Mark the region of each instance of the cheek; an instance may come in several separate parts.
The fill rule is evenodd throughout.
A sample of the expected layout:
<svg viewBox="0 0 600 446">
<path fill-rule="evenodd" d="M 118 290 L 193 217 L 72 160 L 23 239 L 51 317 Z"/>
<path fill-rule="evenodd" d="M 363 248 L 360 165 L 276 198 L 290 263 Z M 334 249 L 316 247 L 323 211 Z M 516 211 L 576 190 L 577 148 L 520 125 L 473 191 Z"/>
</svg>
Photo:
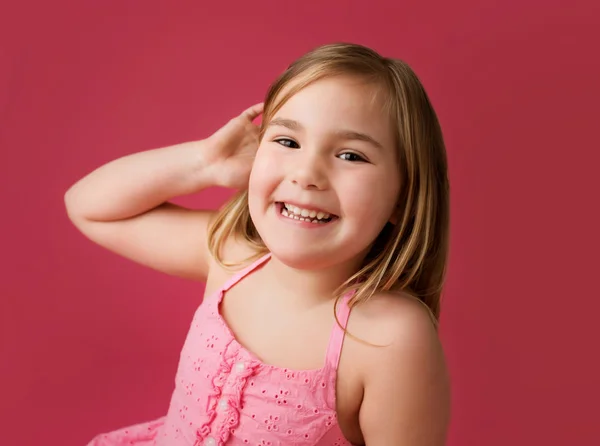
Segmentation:
<svg viewBox="0 0 600 446">
<path fill-rule="evenodd" d="M 249 181 L 249 196 L 253 196 L 254 198 L 263 197 L 267 194 L 270 194 L 276 186 L 280 169 L 277 169 L 277 162 L 276 157 L 269 153 L 269 149 L 260 147 L 256 155 L 252 168 Z"/>
<path fill-rule="evenodd" d="M 379 173 L 356 177 L 346 183 L 343 188 L 345 199 L 345 203 L 344 207 L 347 213 L 358 217 L 359 224 L 363 224 L 367 226 L 381 226 L 389 220 L 394 209 L 399 188 L 399 182 L 396 176 Z"/>
</svg>

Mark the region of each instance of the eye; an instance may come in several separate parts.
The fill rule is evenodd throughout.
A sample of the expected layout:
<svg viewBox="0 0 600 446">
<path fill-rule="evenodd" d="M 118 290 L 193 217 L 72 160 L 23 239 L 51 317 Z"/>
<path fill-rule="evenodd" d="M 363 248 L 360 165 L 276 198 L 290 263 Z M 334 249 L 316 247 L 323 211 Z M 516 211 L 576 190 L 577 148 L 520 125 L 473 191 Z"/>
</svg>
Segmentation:
<svg viewBox="0 0 600 446">
<path fill-rule="evenodd" d="M 294 141 L 290 139 L 286 138 L 281 138 L 279 139 L 273 140 L 284 147 L 293 148 L 299 148 L 300 146 Z"/>
<path fill-rule="evenodd" d="M 353 162 L 365 162 L 366 160 L 361 156 L 355 153 L 351 152 L 346 152 L 339 155 L 339 158 L 345 160 Z"/>
</svg>

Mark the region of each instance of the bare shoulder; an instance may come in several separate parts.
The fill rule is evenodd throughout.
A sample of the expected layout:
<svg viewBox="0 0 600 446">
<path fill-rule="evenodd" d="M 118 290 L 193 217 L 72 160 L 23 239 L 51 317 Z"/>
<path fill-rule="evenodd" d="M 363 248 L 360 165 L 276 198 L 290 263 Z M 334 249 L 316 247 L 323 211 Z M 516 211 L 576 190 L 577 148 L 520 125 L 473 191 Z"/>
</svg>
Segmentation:
<svg viewBox="0 0 600 446">
<path fill-rule="evenodd" d="M 256 258 L 258 251 L 246 240 L 242 236 L 233 235 L 224 240 L 219 253 L 221 262 L 211 253 L 209 253 L 208 266 L 207 291 L 219 286 L 230 277 L 249 264 L 252 258 Z"/>
<path fill-rule="evenodd" d="M 430 367 L 436 367 L 435 373 L 442 377 L 446 372 L 445 357 L 434 319 L 426 306 L 420 301 L 410 295 L 393 292 L 376 294 L 368 301 L 355 307 L 352 314 L 352 324 L 349 328 L 350 333 L 361 341 L 355 343 L 360 344 L 361 356 L 371 359 L 363 363 L 365 386 L 371 377 L 375 376 L 373 369 L 379 373 L 383 370 L 394 370 L 389 373 L 397 373 L 397 367 L 408 370 L 415 364 L 426 364 Z"/>
<path fill-rule="evenodd" d="M 430 312 L 422 302 L 410 295 L 397 292 L 388 292 L 375 295 L 367 302 L 356 305 L 353 310 L 353 324 L 357 332 L 357 336 L 371 344 L 386 345 L 393 350 L 403 343 L 415 338 L 435 343 L 438 339 L 434 320 Z"/>
<path fill-rule="evenodd" d="M 434 322 L 427 308 L 419 301 L 409 296 L 396 293 L 381 293 L 353 310 L 353 329 L 349 327 L 350 331 L 361 339 L 376 346 L 364 344 L 360 347 L 362 360 L 360 364 L 364 393 L 359 415 L 360 426 L 367 445 L 385 444 L 443 445 L 450 414 L 450 383 L 444 353 Z"/>
</svg>

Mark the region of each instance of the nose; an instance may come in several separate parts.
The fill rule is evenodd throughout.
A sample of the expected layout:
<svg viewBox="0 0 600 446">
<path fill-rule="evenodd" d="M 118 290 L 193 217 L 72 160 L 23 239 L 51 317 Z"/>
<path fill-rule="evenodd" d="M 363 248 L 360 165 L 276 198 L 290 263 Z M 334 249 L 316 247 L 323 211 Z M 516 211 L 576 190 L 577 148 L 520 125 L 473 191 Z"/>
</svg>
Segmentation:
<svg viewBox="0 0 600 446">
<path fill-rule="evenodd" d="M 288 176 L 290 181 L 303 189 L 322 190 L 327 188 L 328 180 L 326 161 L 321 157 L 315 154 L 305 153 L 290 160 L 290 165 L 288 169 L 289 174 Z"/>
</svg>

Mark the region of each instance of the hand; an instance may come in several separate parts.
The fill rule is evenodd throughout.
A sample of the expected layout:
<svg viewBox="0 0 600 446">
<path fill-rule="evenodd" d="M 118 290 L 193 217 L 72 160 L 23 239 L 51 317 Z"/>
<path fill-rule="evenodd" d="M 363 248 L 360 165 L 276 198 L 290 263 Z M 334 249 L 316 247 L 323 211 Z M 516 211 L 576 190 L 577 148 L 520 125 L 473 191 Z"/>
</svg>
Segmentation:
<svg viewBox="0 0 600 446">
<path fill-rule="evenodd" d="M 263 112 L 263 102 L 252 106 L 231 120 L 207 139 L 208 145 L 207 161 L 214 173 L 215 184 L 219 186 L 238 189 L 243 189 L 247 188 L 251 169 L 259 143 L 259 126 L 252 122 Z"/>
</svg>

